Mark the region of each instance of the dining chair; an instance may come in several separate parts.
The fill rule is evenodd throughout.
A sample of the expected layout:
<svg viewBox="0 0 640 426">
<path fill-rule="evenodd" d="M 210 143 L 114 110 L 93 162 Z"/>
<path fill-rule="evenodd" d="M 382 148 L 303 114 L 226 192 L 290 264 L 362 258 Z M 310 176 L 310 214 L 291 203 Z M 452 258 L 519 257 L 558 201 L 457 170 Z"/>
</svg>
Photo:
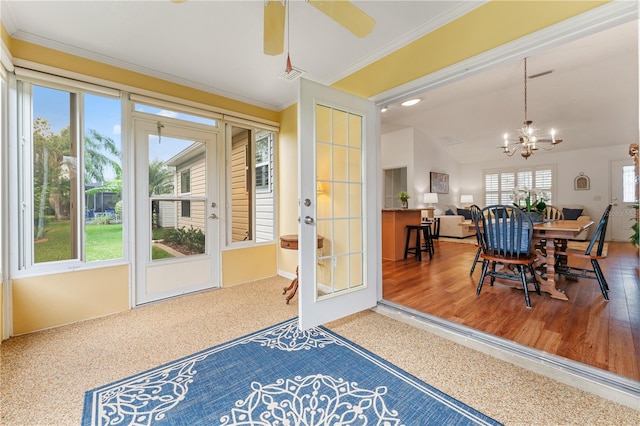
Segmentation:
<svg viewBox="0 0 640 426">
<path fill-rule="evenodd" d="M 555 207 L 551 205 L 547 205 L 543 213 L 543 220 L 547 221 L 550 220 L 564 220 L 564 214 L 562 210 Z M 567 239 L 555 239 L 554 244 L 556 252 L 566 250 L 567 246 Z M 546 257 L 546 239 L 541 239 L 536 243 L 535 249 L 539 251 L 542 255 Z M 541 268 L 541 272 L 544 276 L 547 272 L 542 272 L 547 269 L 542 264 Z"/>
<path fill-rule="evenodd" d="M 476 232 L 476 245 L 477 249 L 474 260 L 472 266 L 470 270 L 470 276 L 473 275 L 477 263 L 482 263 L 480 256 L 482 250 L 481 239 L 482 238 L 481 231 L 479 228 L 478 222 L 481 209 L 476 204 L 470 206 L 470 211 L 471 219 L 474 224 Z"/>
<path fill-rule="evenodd" d="M 545 208 L 543 215 L 543 219 L 546 220 L 564 220 L 564 215 L 563 211 L 553 206 L 549 205 L 548 204 Z"/>
<path fill-rule="evenodd" d="M 540 295 L 540 288 L 535 276 L 533 265 L 536 259 L 536 255 L 533 251 L 533 224 L 530 218 L 519 209 L 513 206 L 503 205 L 492 205 L 481 210 L 479 214 L 478 227 L 482 226 L 481 251 L 481 257 L 483 261 L 482 272 L 477 288 L 476 295 L 480 295 L 484 279 L 489 275 L 492 285 L 496 278 L 520 281 L 523 287 L 527 309 L 531 307 L 528 287 L 529 283 L 533 284 L 537 294 Z M 496 264 L 501 264 L 505 267 L 496 271 Z M 518 274 L 512 272 L 511 268 L 517 269 Z M 530 276 L 527 278 L 527 270 Z"/>
<path fill-rule="evenodd" d="M 608 256 L 604 252 L 605 239 L 607 226 L 612 204 L 609 204 L 606 208 L 585 251 L 567 248 L 561 251 L 556 251 L 555 273 L 576 278 L 585 278 L 597 280 L 604 298 L 607 302 L 609 300 L 608 293 L 609 287 L 598 261 L 604 259 Z M 571 266 L 571 261 L 576 259 L 589 260 L 592 268 L 585 267 Z"/>
</svg>

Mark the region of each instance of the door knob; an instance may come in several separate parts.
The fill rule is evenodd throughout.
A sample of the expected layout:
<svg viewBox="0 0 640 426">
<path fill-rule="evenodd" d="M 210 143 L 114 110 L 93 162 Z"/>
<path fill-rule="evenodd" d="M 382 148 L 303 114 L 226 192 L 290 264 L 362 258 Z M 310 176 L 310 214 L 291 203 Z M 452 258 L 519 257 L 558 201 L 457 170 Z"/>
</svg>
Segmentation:
<svg viewBox="0 0 640 426">
<path fill-rule="evenodd" d="M 310 225 L 314 224 L 314 219 L 312 217 L 308 216 L 307 215 L 304 219 L 304 223 Z"/>
<path fill-rule="evenodd" d="M 211 219 L 218 219 L 218 216 L 214 213 L 213 213 L 208 217 Z"/>
</svg>

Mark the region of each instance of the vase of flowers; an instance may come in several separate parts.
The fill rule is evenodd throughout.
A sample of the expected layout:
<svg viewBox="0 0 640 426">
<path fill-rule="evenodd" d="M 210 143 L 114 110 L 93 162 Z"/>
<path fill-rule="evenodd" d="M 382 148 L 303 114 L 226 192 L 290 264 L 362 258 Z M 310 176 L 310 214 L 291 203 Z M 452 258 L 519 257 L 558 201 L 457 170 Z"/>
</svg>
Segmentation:
<svg viewBox="0 0 640 426">
<path fill-rule="evenodd" d="M 533 222 L 543 222 L 543 215 L 546 207 L 546 203 L 550 198 L 548 193 L 543 191 L 525 188 L 523 189 L 514 189 L 512 196 L 513 204 L 527 214 Z"/>
<path fill-rule="evenodd" d="M 403 191 L 398 193 L 398 198 L 400 199 L 402 206 L 404 209 L 408 208 L 408 200 L 410 197 L 408 193 Z"/>
</svg>

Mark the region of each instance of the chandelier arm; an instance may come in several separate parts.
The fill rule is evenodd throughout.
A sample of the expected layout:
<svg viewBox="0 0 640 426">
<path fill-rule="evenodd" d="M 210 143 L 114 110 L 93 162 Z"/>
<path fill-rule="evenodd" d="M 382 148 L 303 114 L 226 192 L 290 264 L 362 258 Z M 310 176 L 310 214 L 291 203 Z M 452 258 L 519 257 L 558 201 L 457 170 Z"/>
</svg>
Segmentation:
<svg viewBox="0 0 640 426">
<path fill-rule="evenodd" d="M 513 146 L 513 150 L 509 149 L 512 147 L 500 147 L 503 149 L 503 153 L 509 157 L 511 157 L 520 150 L 521 146 L 519 145 L 514 147 Z"/>
</svg>

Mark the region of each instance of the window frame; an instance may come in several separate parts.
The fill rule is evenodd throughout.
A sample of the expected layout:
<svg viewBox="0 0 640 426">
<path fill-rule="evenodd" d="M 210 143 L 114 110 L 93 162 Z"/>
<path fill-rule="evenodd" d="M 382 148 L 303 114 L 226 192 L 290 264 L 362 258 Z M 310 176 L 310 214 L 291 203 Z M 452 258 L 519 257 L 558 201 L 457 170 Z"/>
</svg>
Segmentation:
<svg viewBox="0 0 640 426">
<path fill-rule="evenodd" d="M 224 122 L 225 136 L 225 176 L 226 184 L 224 193 L 226 207 L 225 211 L 226 223 L 223 240 L 225 248 L 239 248 L 265 244 L 273 244 L 277 239 L 277 218 L 276 214 L 277 204 L 277 195 L 275 190 L 276 168 L 277 129 L 267 126 L 263 126 L 258 123 L 244 121 L 228 120 Z M 232 164 L 232 156 L 233 132 L 234 128 L 248 131 L 250 148 L 245 154 L 247 165 L 247 176 L 245 180 L 251 192 L 251 208 L 248 227 L 251 234 L 251 238 L 233 241 Z M 268 159 L 268 173 L 269 184 L 263 189 L 258 189 L 256 183 L 256 141 L 265 139 L 261 133 L 268 133 L 267 137 L 269 142 Z M 263 234 L 258 223 L 263 217 L 258 218 L 258 198 L 265 197 L 271 200 L 272 208 L 270 215 L 266 220 L 271 222 L 269 229 L 270 238 L 260 238 L 259 234 Z"/>
<path fill-rule="evenodd" d="M 262 192 L 270 192 L 272 188 L 272 177 L 273 161 L 270 160 L 273 158 L 273 140 L 274 138 L 273 133 L 269 133 L 262 137 L 256 137 L 255 146 L 255 153 L 258 154 L 257 144 L 266 140 L 267 147 L 266 160 L 259 163 L 255 158 L 254 173 L 254 179 L 255 189 L 257 193 Z M 258 185 L 257 179 L 258 177 L 258 169 L 266 167 L 267 171 L 266 173 L 267 179 L 266 185 Z"/>
<path fill-rule="evenodd" d="M 56 76 L 39 78 L 40 73 L 28 72 L 23 75 L 17 72 L 14 78 L 16 106 L 15 110 L 16 138 L 25 142 L 16 146 L 10 146 L 9 158 L 12 158 L 9 174 L 17 179 L 18 185 L 9 189 L 11 198 L 20 209 L 9 214 L 10 227 L 17 230 L 11 237 L 11 245 L 16 248 L 16 255 L 10 264 L 11 274 L 15 277 L 89 269 L 125 263 L 128 258 L 126 225 L 123 221 L 122 236 L 122 257 L 104 260 L 87 260 L 85 231 L 86 221 L 84 186 L 85 163 L 84 158 L 85 148 L 85 114 L 84 95 L 91 95 L 117 100 L 120 105 L 120 127 L 125 134 L 125 111 L 127 111 L 127 100 L 123 93 L 117 90 L 75 81 Z M 82 165 L 73 180 L 78 189 L 72 200 L 74 205 L 70 219 L 73 230 L 76 255 L 70 259 L 36 263 L 33 241 L 34 231 L 32 224 L 35 218 L 33 210 L 33 127 L 34 118 L 33 114 L 34 86 L 63 91 L 75 95 L 75 101 L 71 101 L 70 120 L 70 134 L 75 135 L 71 150 L 78 164 Z M 119 158 L 123 182 L 127 179 L 125 142 L 122 137 Z M 123 216 L 126 216 L 127 185 L 123 185 L 121 196 L 123 203 Z"/>
<path fill-rule="evenodd" d="M 189 168 L 190 169 L 185 169 L 180 172 L 180 195 L 189 194 L 191 193 L 191 169 Z M 186 190 L 185 188 L 186 185 Z"/>
</svg>

